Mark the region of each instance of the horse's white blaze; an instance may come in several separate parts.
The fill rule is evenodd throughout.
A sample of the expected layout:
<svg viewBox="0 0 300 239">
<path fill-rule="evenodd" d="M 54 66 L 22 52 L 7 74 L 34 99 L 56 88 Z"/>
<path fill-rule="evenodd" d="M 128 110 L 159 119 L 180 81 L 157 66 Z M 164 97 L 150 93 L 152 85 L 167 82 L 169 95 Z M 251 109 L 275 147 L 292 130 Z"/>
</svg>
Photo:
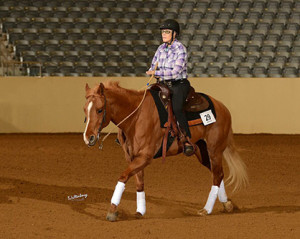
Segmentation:
<svg viewBox="0 0 300 239">
<path fill-rule="evenodd" d="M 87 117 L 86 126 L 83 136 L 84 141 L 87 145 L 89 142 L 88 138 L 87 140 L 86 131 L 87 131 L 90 119 L 90 111 L 92 107 L 93 103 L 94 102 L 90 102 L 87 108 Z"/>
</svg>

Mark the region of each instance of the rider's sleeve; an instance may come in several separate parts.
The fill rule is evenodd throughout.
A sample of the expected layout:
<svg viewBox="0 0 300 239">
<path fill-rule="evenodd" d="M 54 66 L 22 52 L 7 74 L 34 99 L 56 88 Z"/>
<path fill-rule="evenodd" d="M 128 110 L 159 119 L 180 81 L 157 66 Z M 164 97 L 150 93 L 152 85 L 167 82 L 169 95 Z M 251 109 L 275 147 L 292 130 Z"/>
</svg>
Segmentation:
<svg viewBox="0 0 300 239">
<path fill-rule="evenodd" d="M 154 56 L 152 60 L 151 66 L 148 71 L 153 71 L 155 68 L 156 63 L 158 62 L 159 56 L 159 49 L 158 47 L 157 51 L 156 51 Z"/>
</svg>

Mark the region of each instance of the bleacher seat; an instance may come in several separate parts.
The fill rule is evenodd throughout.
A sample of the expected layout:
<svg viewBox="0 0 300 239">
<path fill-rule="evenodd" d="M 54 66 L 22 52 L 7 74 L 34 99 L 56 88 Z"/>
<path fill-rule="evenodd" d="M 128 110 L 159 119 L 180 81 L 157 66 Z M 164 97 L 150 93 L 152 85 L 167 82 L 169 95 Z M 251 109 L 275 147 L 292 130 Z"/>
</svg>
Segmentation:
<svg viewBox="0 0 300 239">
<path fill-rule="evenodd" d="M 22 57 L 23 61 L 28 60 L 64 62 L 85 62 L 89 61 L 114 62 L 127 61 L 133 64 L 124 68 L 114 66 L 116 71 L 113 75 L 125 74 L 129 76 L 133 74 L 144 76 L 155 51 L 161 43 L 161 36 L 159 28 L 162 19 L 169 18 L 177 18 L 181 28 L 180 41 L 187 47 L 190 64 L 188 71 L 193 76 L 215 76 L 276 77 L 280 75 L 288 77 L 295 77 L 299 75 L 299 66 L 300 38 L 300 20 L 299 1 L 293 0 L 227 0 L 176 0 L 172 1 L 160 0 L 127 0 L 115 1 L 93 0 L 65 1 L 51 0 L 47 1 L 39 0 L 28 0 L 24 1 L 9 0 L 0 2 L 0 16 L 3 33 L 8 33 L 9 42 L 16 47 L 16 55 Z M 90 76 L 94 74 L 89 64 L 75 64 L 71 67 L 51 64 L 42 67 L 44 75 L 61 75 L 60 69 L 67 74 L 76 76 L 81 75 Z M 105 72 L 102 64 L 102 71 L 93 71 L 100 76 L 109 75 L 113 73 Z M 203 62 L 212 63 L 205 67 L 194 64 Z M 34 69 L 30 74 L 36 74 Z M 134 64 L 139 61 L 141 65 Z"/>
</svg>

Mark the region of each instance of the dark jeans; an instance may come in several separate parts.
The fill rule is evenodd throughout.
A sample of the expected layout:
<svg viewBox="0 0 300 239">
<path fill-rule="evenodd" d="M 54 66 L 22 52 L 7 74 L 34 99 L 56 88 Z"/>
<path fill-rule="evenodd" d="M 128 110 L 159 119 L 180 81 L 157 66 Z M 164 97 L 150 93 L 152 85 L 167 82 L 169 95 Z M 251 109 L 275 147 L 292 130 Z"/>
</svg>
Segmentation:
<svg viewBox="0 0 300 239">
<path fill-rule="evenodd" d="M 172 96 L 172 105 L 173 109 L 176 119 L 178 122 L 180 127 L 185 131 L 186 135 L 186 136 L 191 137 L 191 135 L 188 124 L 185 112 L 183 108 L 183 106 L 187 97 L 188 93 L 189 93 L 190 83 L 188 80 L 183 80 L 179 82 L 174 84 L 171 89 L 173 93 Z"/>
</svg>

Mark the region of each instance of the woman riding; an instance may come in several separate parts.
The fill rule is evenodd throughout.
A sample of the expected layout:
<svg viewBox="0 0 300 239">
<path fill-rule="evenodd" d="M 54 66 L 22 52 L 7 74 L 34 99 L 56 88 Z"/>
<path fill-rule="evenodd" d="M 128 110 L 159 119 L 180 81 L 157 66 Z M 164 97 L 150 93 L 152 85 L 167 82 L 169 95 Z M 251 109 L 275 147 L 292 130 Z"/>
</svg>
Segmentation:
<svg viewBox="0 0 300 239">
<path fill-rule="evenodd" d="M 191 137 L 186 115 L 184 111 L 183 106 L 189 92 L 190 84 L 187 78 L 187 51 L 185 46 L 180 42 L 177 39 L 180 33 L 180 27 L 178 21 L 171 19 L 166 19 L 160 27 L 162 36 L 163 44 L 159 46 L 152 60 L 151 68 L 145 73 L 148 75 L 153 75 L 160 80 L 160 82 L 166 85 L 171 89 L 172 95 L 172 105 L 175 116 L 179 124 L 180 129 L 185 137 L 186 137 L 184 145 L 184 151 L 186 155 L 190 155 L 194 152 L 194 148 L 188 141 Z M 158 63 L 158 67 L 154 71 L 156 63 Z"/>
</svg>

